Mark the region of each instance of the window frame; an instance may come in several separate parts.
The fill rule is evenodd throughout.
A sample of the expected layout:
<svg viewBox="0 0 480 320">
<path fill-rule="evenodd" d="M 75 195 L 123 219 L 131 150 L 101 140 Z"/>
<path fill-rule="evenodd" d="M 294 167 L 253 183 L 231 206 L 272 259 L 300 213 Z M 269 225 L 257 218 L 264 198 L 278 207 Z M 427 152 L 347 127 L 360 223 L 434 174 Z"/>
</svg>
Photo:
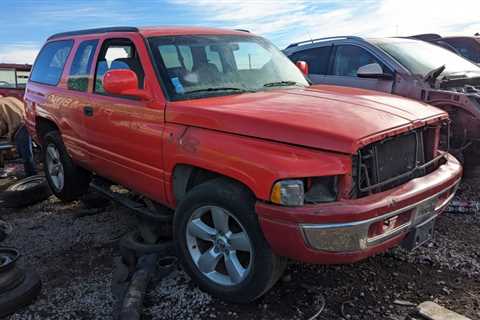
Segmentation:
<svg viewBox="0 0 480 320">
<path fill-rule="evenodd" d="M 145 76 L 146 75 L 144 65 L 140 57 L 139 52 L 134 40 L 128 37 L 115 37 L 113 38 L 105 38 L 101 41 L 100 46 L 97 43 L 97 53 L 94 58 L 93 81 L 93 85 L 91 91 L 92 94 L 96 94 L 101 96 L 115 98 L 131 100 L 136 101 L 140 101 L 141 99 L 137 97 L 124 95 L 120 95 L 110 94 L 106 92 L 100 92 L 96 91 L 97 72 L 99 59 L 106 55 L 109 46 L 113 43 L 122 41 L 129 42 L 132 46 L 134 50 L 135 55 L 139 61 Z M 144 77 L 144 89 L 146 82 L 146 77 Z"/>
<path fill-rule="evenodd" d="M 74 39 L 70 38 L 66 39 L 63 39 L 50 41 L 46 42 L 44 46 L 42 48 L 37 56 L 33 65 L 31 69 L 29 77 L 29 81 L 39 84 L 44 85 L 55 87 L 59 85 L 62 80 L 63 76 L 65 72 L 65 69 L 75 43 Z M 39 60 L 41 54 L 49 44 L 55 43 L 57 42 L 70 42 L 70 47 L 66 58 L 64 63 L 63 64 L 58 81 L 54 84 L 36 81 L 32 79 L 32 75 Z"/>
</svg>

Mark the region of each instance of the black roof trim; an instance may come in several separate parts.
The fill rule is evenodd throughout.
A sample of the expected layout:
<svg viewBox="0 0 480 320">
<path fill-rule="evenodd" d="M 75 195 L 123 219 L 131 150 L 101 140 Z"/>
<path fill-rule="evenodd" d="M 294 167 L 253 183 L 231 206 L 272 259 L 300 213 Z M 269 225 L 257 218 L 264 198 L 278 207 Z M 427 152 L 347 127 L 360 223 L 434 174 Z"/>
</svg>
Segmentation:
<svg viewBox="0 0 480 320">
<path fill-rule="evenodd" d="M 63 37 L 82 35 L 93 34 L 101 33 L 114 32 L 137 32 L 140 30 L 139 29 L 135 27 L 131 27 L 122 26 L 118 27 L 113 27 L 97 28 L 80 30 L 60 33 L 55 34 L 51 36 L 46 40 L 50 40 Z"/>
</svg>

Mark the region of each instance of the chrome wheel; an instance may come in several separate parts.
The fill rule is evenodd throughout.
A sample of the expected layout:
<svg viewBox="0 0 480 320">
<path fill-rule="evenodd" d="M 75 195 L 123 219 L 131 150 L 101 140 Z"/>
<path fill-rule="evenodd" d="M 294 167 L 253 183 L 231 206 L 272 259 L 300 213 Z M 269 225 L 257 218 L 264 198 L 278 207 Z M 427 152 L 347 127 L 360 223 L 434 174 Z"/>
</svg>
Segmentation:
<svg viewBox="0 0 480 320">
<path fill-rule="evenodd" d="M 60 158 L 60 154 L 58 150 L 55 145 L 51 144 L 47 146 L 46 153 L 46 163 L 48 172 L 52 183 L 55 190 L 60 191 L 64 188 L 64 169 Z"/>
<path fill-rule="evenodd" d="M 253 248 L 249 237 L 246 231 L 240 222 L 229 212 L 221 207 L 213 206 L 204 206 L 195 210 L 187 224 L 186 237 L 186 241 L 190 255 L 194 263 L 200 272 L 209 279 L 217 284 L 228 286 L 239 284 L 247 277 L 250 271 L 253 258 Z"/>
</svg>

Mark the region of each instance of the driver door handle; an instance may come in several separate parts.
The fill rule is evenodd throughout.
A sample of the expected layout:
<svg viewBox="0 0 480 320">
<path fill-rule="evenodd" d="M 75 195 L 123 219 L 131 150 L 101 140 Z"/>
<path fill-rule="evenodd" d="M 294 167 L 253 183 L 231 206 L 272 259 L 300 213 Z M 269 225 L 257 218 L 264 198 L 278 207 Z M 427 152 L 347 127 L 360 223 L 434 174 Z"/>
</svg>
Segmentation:
<svg viewBox="0 0 480 320">
<path fill-rule="evenodd" d="M 94 112 L 92 107 L 90 106 L 84 106 L 83 111 L 84 111 L 84 115 L 88 117 L 92 117 Z"/>
</svg>

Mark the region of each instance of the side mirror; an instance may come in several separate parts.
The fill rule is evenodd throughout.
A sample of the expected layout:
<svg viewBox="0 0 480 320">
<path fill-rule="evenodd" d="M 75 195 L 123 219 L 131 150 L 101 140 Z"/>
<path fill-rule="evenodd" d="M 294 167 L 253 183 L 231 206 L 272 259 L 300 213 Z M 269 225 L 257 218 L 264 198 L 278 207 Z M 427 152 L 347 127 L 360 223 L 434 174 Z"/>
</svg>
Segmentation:
<svg viewBox="0 0 480 320">
<path fill-rule="evenodd" d="M 116 70 L 111 70 L 106 72 L 103 78 L 103 86 L 106 92 L 110 94 L 118 95 L 122 95 L 136 97 L 142 100 L 148 100 L 152 97 L 144 90 L 138 88 L 138 79 L 136 73 L 131 70 L 127 69 L 118 69 Z"/>
<path fill-rule="evenodd" d="M 360 67 L 357 71 L 357 76 L 361 78 L 367 78 L 386 79 L 393 79 L 393 75 L 384 72 L 381 66 L 377 63 L 372 63 Z"/>
<path fill-rule="evenodd" d="M 297 61 L 295 64 L 300 71 L 301 71 L 304 76 L 308 76 L 309 72 L 309 70 L 308 63 L 304 61 Z"/>
</svg>

